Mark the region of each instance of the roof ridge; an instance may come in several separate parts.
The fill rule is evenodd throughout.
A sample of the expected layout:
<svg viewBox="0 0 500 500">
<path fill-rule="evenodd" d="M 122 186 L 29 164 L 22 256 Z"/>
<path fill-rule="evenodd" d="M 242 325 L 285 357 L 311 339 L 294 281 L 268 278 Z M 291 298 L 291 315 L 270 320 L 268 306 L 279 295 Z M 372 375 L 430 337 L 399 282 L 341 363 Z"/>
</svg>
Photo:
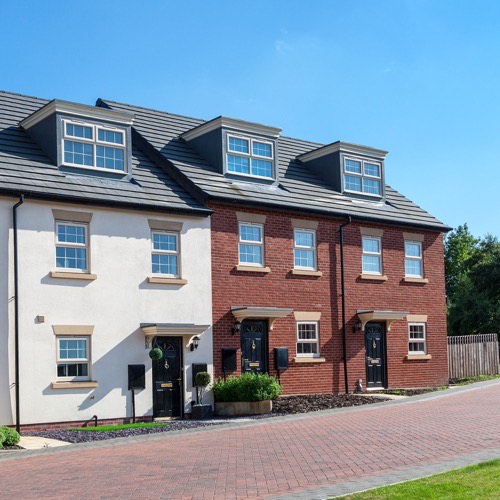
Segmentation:
<svg viewBox="0 0 500 500">
<path fill-rule="evenodd" d="M 210 120 L 208 120 L 189 116 L 175 113 L 172 113 L 154 108 L 136 105 L 134 104 L 128 104 L 124 102 L 110 100 L 102 98 L 98 98 L 96 102 L 100 100 L 105 103 L 110 103 L 132 107 L 139 109 L 142 109 L 147 111 L 151 111 L 167 115 L 169 116 L 183 118 L 191 120 L 197 120 L 202 122 L 206 122 Z"/>
</svg>

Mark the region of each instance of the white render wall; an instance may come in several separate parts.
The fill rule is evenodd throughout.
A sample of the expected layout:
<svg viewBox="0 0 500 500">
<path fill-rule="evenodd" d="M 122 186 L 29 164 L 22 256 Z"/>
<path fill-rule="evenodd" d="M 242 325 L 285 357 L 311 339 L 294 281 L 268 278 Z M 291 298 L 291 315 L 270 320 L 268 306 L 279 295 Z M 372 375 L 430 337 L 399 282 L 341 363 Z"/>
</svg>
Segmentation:
<svg viewBox="0 0 500 500">
<path fill-rule="evenodd" d="M 146 389 L 136 392 L 136 416 L 152 415 L 152 368 L 140 323 L 181 323 L 212 325 L 211 303 L 210 220 L 206 218 L 175 216 L 157 213 L 27 200 L 18 208 L 20 347 L 20 380 L 21 424 L 42 423 L 89 419 L 96 414 L 99 419 L 131 417 L 132 413 L 131 394 L 128 390 L 128 364 L 146 364 Z M 13 282 L 12 206 L 19 200 L 12 198 L 0 198 L 0 416 L 0 424 L 13 424 L 15 420 L 14 358 L 14 331 Z M 55 270 L 55 223 L 52 209 L 90 212 L 94 215 L 89 226 L 90 244 L 90 272 L 97 275 L 95 282 L 52 278 L 49 273 Z M 56 339 L 52 325 L 94 325 L 91 341 L 91 379 L 98 382 L 98 388 L 82 389 L 52 389 L 52 382 L 57 382 L 56 361 Z M 151 276 L 151 245 L 148 219 L 183 222 L 180 240 L 182 278 L 187 279 L 187 285 L 149 284 L 146 277 Z M 191 363 L 208 363 L 209 373 L 213 373 L 212 331 L 210 327 L 200 338 L 199 348 L 191 352 L 184 341 L 184 410 L 189 413 L 195 392 L 191 384 Z M 36 322 L 37 315 L 45 316 L 45 323 Z"/>
</svg>

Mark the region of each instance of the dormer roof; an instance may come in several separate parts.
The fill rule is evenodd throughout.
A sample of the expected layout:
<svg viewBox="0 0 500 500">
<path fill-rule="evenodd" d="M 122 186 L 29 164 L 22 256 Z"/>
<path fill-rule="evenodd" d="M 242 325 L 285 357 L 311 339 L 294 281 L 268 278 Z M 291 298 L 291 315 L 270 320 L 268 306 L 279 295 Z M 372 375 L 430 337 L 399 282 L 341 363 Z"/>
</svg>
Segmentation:
<svg viewBox="0 0 500 500">
<path fill-rule="evenodd" d="M 387 151 L 370 147 L 341 141 L 337 141 L 330 144 L 322 146 L 318 148 L 297 156 L 297 160 L 304 162 L 310 161 L 336 153 L 341 151 L 349 154 L 358 155 L 362 155 L 383 161 L 388 153 Z"/>
</svg>

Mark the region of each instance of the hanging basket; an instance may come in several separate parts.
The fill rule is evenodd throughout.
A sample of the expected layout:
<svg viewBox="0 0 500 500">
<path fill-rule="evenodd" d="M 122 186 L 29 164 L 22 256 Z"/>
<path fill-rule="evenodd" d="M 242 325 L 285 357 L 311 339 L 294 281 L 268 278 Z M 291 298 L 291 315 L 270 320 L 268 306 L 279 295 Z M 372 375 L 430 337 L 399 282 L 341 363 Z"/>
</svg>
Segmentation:
<svg viewBox="0 0 500 500">
<path fill-rule="evenodd" d="M 160 348 L 156 347 L 158 348 L 154 348 L 149 351 L 149 357 L 154 361 L 156 361 L 162 359 L 163 355 L 163 351 Z"/>
</svg>

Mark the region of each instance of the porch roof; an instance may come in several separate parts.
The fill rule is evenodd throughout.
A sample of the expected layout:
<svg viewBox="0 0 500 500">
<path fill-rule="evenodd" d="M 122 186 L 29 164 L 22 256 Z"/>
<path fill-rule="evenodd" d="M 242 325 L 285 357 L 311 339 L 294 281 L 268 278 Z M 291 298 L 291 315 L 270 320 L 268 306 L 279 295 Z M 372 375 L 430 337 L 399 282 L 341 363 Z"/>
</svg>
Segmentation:
<svg viewBox="0 0 500 500">
<path fill-rule="evenodd" d="M 188 337 L 186 345 L 187 347 L 191 341 L 192 337 L 201 335 L 210 328 L 210 325 L 200 325 L 184 323 L 141 323 L 140 327 L 145 336 L 146 342 L 146 347 L 148 347 L 154 336 L 165 336 Z"/>
<path fill-rule="evenodd" d="M 370 321 L 379 321 L 386 322 L 387 326 L 387 330 L 390 331 L 392 322 L 396 320 L 401 320 L 405 318 L 409 313 L 408 311 L 401 311 L 379 310 L 357 310 L 357 315 L 360 320 L 362 324 L 362 331 L 364 331 L 366 323 Z"/>
<path fill-rule="evenodd" d="M 265 307 L 241 306 L 234 306 L 230 308 L 236 320 L 241 322 L 246 319 L 267 319 L 269 322 L 269 329 L 272 330 L 274 321 L 277 319 L 285 317 L 293 312 L 293 308 Z"/>
</svg>

